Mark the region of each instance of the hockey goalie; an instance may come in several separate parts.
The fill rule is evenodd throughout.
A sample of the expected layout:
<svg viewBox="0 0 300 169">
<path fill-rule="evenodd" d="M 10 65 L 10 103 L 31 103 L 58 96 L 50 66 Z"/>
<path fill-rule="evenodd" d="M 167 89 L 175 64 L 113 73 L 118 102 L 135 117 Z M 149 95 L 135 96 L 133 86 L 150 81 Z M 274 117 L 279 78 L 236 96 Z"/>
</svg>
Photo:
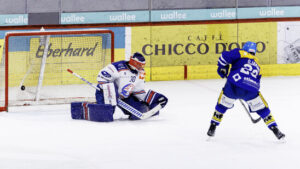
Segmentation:
<svg viewBox="0 0 300 169">
<path fill-rule="evenodd" d="M 124 60 L 112 63 L 103 68 L 99 73 L 97 77 L 98 84 L 97 89 L 95 95 L 97 104 L 93 103 L 77 102 L 71 103 L 71 114 L 73 119 L 84 119 L 93 121 L 108 122 L 113 121 L 113 115 L 115 111 L 116 105 L 120 108 L 124 114 L 128 115 L 130 120 L 138 120 L 143 119 L 132 112 L 133 108 L 139 112 L 144 113 L 148 112 L 156 107 L 164 108 L 168 102 L 168 98 L 162 94 L 151 90 L 145 91 L 145 73 L 144 69 L 145 65 L 145 59 L 143 55 L 139 53 L 135 53 L 131 56 L 129 61 Z M 118 100 L 120 100 L 130 107 L 128 108 L 124 107 L 119 104 Z M 152 116 L 158 115 L 160 111 L 155 111 Z"/>
</svg>

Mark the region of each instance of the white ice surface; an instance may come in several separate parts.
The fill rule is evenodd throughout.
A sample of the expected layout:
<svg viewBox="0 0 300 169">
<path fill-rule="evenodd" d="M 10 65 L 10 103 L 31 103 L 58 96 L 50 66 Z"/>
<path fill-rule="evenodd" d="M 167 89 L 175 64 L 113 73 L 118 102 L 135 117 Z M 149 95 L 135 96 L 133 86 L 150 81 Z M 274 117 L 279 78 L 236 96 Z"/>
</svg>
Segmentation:
<svg viewBox="0 0 300 169">
<path fill-rule="evenodd" d="M 277 77 L 263 78 L 261 92 L 267 101 L 280 129 L 287 135 L 285 143 L 279 142 L 263 122 L 252 124 L 239 102 L 235 102 L 235 107 L 227 112 L 224 117 L 221 125 L 217 128 L 216 135 L 213 139 L 209 140 L 206 134 L 219 93 L 225 81 L 220 79 L 214 80 L 171 81 L 163 82 L 147 82 L 147 87 L 165 94 L 169 99 L 168 105 L 161 111 L 161 115 L 144 121 L 129 121 L 118 109 L 115 115 L 115 121 L 110 123 L 103 123 L 80 120 L 72 120 L 70 114 L 70 105 L 64 105 L 10 107 L 9 112 L 0 112 L 0 169 L 270 169 L 300 169 L 299 159 L 300 147 L 300 131 L 299 122 L 300 116 L 299 107 L 300 85 L 300 76 L 296 77 Z"/>
</svg>

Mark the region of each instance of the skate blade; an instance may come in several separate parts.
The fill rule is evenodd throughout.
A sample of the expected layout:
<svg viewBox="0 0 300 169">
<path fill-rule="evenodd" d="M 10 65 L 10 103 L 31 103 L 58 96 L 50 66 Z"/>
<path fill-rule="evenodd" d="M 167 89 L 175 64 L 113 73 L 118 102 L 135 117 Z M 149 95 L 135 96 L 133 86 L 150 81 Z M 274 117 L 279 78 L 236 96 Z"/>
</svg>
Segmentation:
<svg viewBox="0 0 300 169">
<path fill-rule="evenodd" d="M 285 138 L 286 137 L 283 137 L 277 141 L 282 144 L 283 144 L 287 142 Z"/>
<path fill-rule="evenodd" d="M 211 142 L 212 141 L 214 136 L 208 136 L 206 140 L 207 142 Z"/>
</svg>

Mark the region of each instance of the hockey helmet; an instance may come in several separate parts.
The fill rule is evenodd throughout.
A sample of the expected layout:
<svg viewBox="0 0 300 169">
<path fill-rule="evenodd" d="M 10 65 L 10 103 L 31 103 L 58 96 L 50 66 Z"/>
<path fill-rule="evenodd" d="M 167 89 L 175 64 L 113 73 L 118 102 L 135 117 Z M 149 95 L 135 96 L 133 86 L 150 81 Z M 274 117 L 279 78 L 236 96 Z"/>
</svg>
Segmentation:
<svg viewBox="0 0 300 169">
<path fill-rule="evenodd" d="M 139 71 L 144 69 L 145 65 L 145 59 L 143 55 L 137 52 L 133 54 L 130 58 L 129 62 L 129 66 L 133 69 Z"/>
<path fill-rule="evenodd" d="M 249 41 L 247 41 L 243 46 L 242 50 L 243 50 L 247 52 L 253 54 L 251 55 L 255 55 L 257 50 L 257 46 L 256 43 Z"/>
</svg>

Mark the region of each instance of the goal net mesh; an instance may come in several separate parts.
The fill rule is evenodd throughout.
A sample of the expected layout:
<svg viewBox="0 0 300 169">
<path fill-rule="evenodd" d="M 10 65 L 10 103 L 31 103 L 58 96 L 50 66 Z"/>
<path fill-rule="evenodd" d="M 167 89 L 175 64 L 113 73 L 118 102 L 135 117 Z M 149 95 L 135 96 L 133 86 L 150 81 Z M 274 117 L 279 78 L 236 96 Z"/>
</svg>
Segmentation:
<svg viewBox="0 0 300 169">
<path fill-rule="evenodd" d="M 11 105 L 53 104 L 66 103 L 74 101 L 94 101 L 95 94 L 95 90 L 68 72 L 67 69 L 71 69 L 89 81 L 95 84 L 98 72 L 106 65 L 112 62 L 113 56 L 113 47 L 112 32 L 108 31 L 99 31 L 62 31 L 42 32 L 38 32 L 10 33 L 6 35 L 4 48 L 2 53 L 0 76 L 1 81 L 0 92 L 0 106 L 5 107 L 6 101 Z"/>
</svg>

